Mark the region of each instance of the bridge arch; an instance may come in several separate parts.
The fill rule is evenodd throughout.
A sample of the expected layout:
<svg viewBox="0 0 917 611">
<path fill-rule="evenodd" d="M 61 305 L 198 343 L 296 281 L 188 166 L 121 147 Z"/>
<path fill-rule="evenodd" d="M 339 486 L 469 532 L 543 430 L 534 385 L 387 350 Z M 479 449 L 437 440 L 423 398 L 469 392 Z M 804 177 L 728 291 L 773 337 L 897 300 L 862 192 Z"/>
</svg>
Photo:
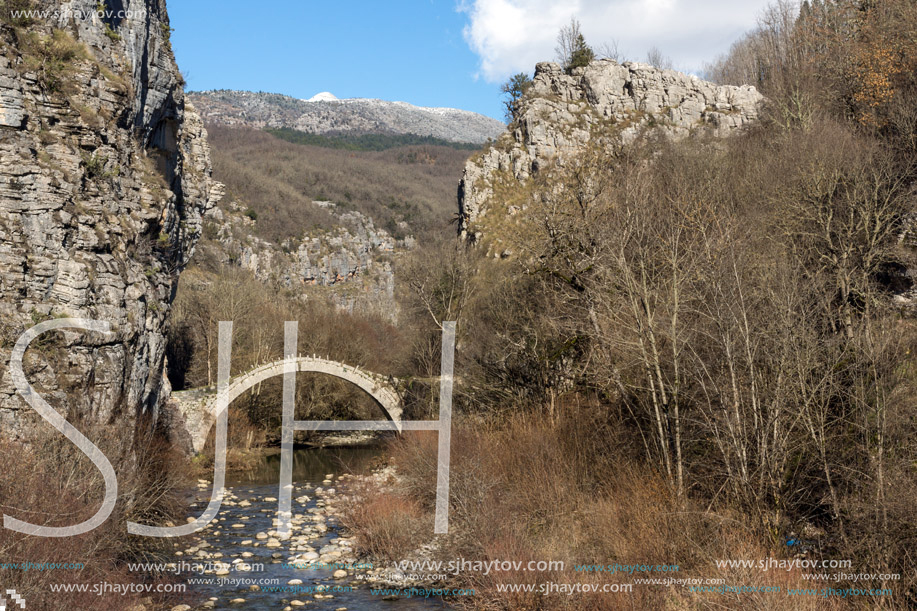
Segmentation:
<svg viewBox="0 0 917 611">
<path fill-rule="evenodd" d="M 306 373 L 322 373 L 348 381 L 366 392 L 382 409 L 387 419 L 394 423 L 396 429 L 401 432 L 402 409 L 401 398 L 385 376 L 334 361 L 313 357 L 295 357 L 296 371 Z M 215 411 L 216 391 L 215 387 L 172 392 L 172 397 L 177 403 L 184 420 L 185 427 L 190 435 L 194 452 L 201 452 L 208 435 L 216 420 Z M 283 375 L 287 360 L 278 360 L 258 367 L 230 379 L 228 389 L 228 404 L 259 383 L 270 378 Z"/>
</svg>

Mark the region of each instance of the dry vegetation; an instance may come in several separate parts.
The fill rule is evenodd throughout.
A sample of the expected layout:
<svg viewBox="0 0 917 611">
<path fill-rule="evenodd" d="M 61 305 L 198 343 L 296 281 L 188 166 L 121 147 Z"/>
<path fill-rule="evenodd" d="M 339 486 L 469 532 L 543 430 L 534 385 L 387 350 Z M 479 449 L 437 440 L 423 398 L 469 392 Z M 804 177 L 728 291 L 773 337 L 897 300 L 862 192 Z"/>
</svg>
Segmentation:
<svg viewBox="0 0 917 611">
<path fill-rule="evenodd" d="M 738 512 L 710 512 L 699 502 L 679 503 L 658 473 L 635 456 L 626 435 L 602 404 L 593 402 L 566 406 L 563 416 L 554 423 L 520 414 L 503 421 L 499 427 L 461 427 L 453 434 L 450 536 L 438 553 L 439 559 L 562 560 L 566 567 L 560 572 L 499 571 L 488 574 L 460 573 L 461 586 L 474 588 L 477 596 L 452 600 L 461 606 L 489 609 L 660 609 L 667 608 L 790 609 L 842 608 L 830 602 L 757 595 L 692 594 L 680 588 L 635 586 L 633 594 L 577 595 L 541 595 L 497 592 L 496 584 L 601 583 L 610 581 L 607 576 L 574 571 L 573 564 L 603 563 L 638 564 L 677 564 L 680 570 L 671 577 L 724 577 L 727 583 L 762 586 L 806 587 L 798 571 L 765 573 L 737 569 L 717 570 L 713 561 L 724 558 L 765 558 L 772 553 L 751 522 Z M 379 558 L 401 561 L 428 538 L 435 495 L 437 441 L 433 433 L 413 433 L 391 446 L 392 463 L 403 477 L 402 489 L 389 493 L 370 492 L 367 506 L 355 506 L 346 520 L 361 545 Z M 616 576 L 612 581 L 629 581 Z"/>
<path fill-rule="evenodd" d="M 305 355 L 317 355 L 382 374 L 403 375 L 405 371 L 405 354 L 410 347 L 395 326 L 383 319 L 356 316 L 341 312 L 318 300 L 304 302 L 268 289 L 245 270 L 227 267 L 216 274 L 192 268 L 182 275 L 173 310 L 168 352 L 170 380 L 176 390 L 214 385 L 216 378 L 218 323 L 223 320 L 234 321 L 231 375 L 236 375 L 262 364 L 282 358 L 284 321 L 299 321 L 299 353 Z M 384 417 L 380 409 L 367 394 L 350 384 L 327 375 L 299 373 L 297 385 L 297 419 L 378 419 Z M 281 378 L 266 381 L 233 403 L 234 413 L 229 431 L 232 448 L 248 448 L 255 441 L 271 441 L 267 437 L 279 439 Z"/>
<path fill-rule="evenodd" d="M 299 237 L 304 229 L 312 227 L 332 228 L 332 219 L 322 210 L 310 204 L 314 200 L 331 200 L 346 209 L 353 209 L 367 214 L 396 237 L 432 235 L 442 236 L 454 213 L 456 186 L 469 151 L 440 146 L 408 146 L 376 152 L 338 150 L 287 142 L 261 131 L 208 125 L 209 138 L 213 148 L 214 177 L 227 184 L 229 198 L 236 197 L 246 202 L 258 214 L 257 235 L 278 243 L 288 237 Z"/>
<path fill-rule="evenodd" d="M 450 240 L 456 185 L 469 152 L 443 146 L 404 146 L 376 152 L 341 150 L 291 143 L 255 129 L 208 126 L 213 153 L 215 177 L 228 185 L 227 199 L 243 202 L 251 219 L 258 218 L 251 231 L 276 243 L 334 228 L 341 222 L 312 200 L 332 200 L 341 208 L 361 211 L 398 238 L 409 234 L 426 241 Z M 206 230 L 203 244 L 198 246 L 192 266 L 182 274 L 173 309 L 168 355 L 170 379 L 175 390 L 211 385 L 216 377 L 217 322 L 221 320 L 234 320 L 232 375 L 281 357 L 284 320 L 299 320 L 301 354 L 315 354 L 384 374 L 409 375 L 413 372 L 405 356 L 413 347 L 411 337 L 404 337 L 389 320 L 343 313 L 322 299 L 258 281 L 246 270 L 209 259 Z M 381 416 L 378 406 L 364 393 L 342 381 L 321 375 L 299 374 L 297 417 L 322 420 L 341 418 L 373 419 Z M 279 432 L 280 411 L 277 407 L 281 385 L 280 379 L 266 381 L 253 393 L 237 400 L 230 426 L 230 452 L 237 454 L 234 464 L 244 464 L 248 448 L 273 441 Z M 416 384 L 406 390 L 408 415 L 429 405 L 428 386 Z"/>
<path fill-rule="evenodd" d="M 632 598 L 514 598 L 496 593 L 493 582 L 467 576 L 480 590 L 470 605 L 502 609 L 605 608 L 912 608 L 917 605 L 917 519 L 912 500 L 917 492 L 917 381 L 913 353 L 917 336 L 912 315 L 892 299 L 912 282 L 903 273 L 914 257 L 900 239 L 915 211 L 917 96 L 914 3 L 904 0 L 863 3 L 841 0 L 796 9 L 782 4 L 766 14 L 761 26 L 712 69 L 722 81 L 757 83 L 769 98 L 765 122 L 730 141 L 644 142 L 612 149 L 590 150 L 533 178 L 524 215 L 500 236 L 514 255 L 502 261 L 486 259 L 481 247 L 462 256 L 445 248 L 420 251 L 401 277 L 416 348 L 415 369 L 434 369 L 439 320 L 459 320 L 457 410 L 468 419 L 453 435 L 451 532 L 441 551 L 444 557 L 565 559 L 570 563 L 676 563 L 684 576 L 717 577 L 713 559 L 786 557 L 786 540 L 803 536 L 814 542 L 808 558 L 853 560 L 852 573 L 900 573 L 900 581 L 872 581 L 866 587 L 892 589 L 894 596 L 836 600 L 759 596 L 693 598 L 686 590 L 637 588 Z M 393 448 L 394 463 L 407 480 L 401 497 L 421 500 L 431 512 L 436 445 L 427 436 L 408 437 Z M 806 587 L 801 575 L 753 572 L 728 574 L 727 584 Z M 387 540 L 366 527 L 359 534 L 369 547 L 392 557 L 411 544 Z M 534 575 L 499 576 L 520 584 Z M 397 506 L 397 501 L 373 499 L 374 506 Z"/>
<path fill-rule="evenodd" d="M 82 431 L 111 461 L 118 476 L 118 500 L 113 513 L 104 524 L 84 535 L 56 538 L 26 536 L 7 529 L 0 529 L 0 548 L 4 562 L 61 563 L 83 563 L 83 569 L 26 570 L 0 567 L 0 581 L 5 589 L 15 589 L 27 602 L 27 608 L 36 610 L 91 609 L 118 611 L 131 607 L 147 596 L 138 594 L 100 596 L 92 592 L 51 592 L 50 584 L 88 584 L 90 588 L 104 581 L 113 584 L 146 583 L 168 583 L 168 577 L 129 572 L 126 562 L 165 562 L 170 550 L 164 540 L 135 537 L 127 534 L 126 521 L 160 525 L 182 520 L 185 511 L 179 495 L 188 485 L 190 471 L 185 457 L 176 455 L 167 442 L 154 432 L 134 434 L 99 428 Z M 77 524 L 93 516 L 102 502 L 104 484 L 96 467 L 68 441 L 48 427 L 48 432 L 31 446 L 5 441 L 0 443 L 0 487 L 4 492 L 2 503 L 3 513 L 31 523 L 49 526 L 65 526 Z M 178 602 L 179 594 L 159 595 L 158 603 L 170 607 Z"/>
</svg>

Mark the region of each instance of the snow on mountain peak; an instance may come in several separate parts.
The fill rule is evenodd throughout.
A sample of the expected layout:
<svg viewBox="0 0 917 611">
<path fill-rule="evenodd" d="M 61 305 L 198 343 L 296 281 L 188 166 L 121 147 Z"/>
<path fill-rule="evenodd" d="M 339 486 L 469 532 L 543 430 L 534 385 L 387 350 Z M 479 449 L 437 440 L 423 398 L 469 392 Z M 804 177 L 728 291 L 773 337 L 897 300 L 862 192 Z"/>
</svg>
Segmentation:
<svg viewBox="0 0 917 611">
<path fill-rule="evenodd" d="M 308 99 L 309 102 L 318 102 L 337 101 L 338 99 L 336 96 L 329 92 L 325 91 L 326 92 L 321 92 Z"/>
</svg>

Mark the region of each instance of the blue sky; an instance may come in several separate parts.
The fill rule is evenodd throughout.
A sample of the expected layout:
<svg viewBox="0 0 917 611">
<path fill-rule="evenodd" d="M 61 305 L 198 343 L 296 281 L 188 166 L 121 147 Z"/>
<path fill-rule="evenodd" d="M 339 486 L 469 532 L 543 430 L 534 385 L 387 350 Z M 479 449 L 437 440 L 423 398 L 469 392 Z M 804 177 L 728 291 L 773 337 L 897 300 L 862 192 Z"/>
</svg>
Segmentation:
<svg viewBox="0 0 917 611">
<path fill-rule="evenodd" d="M 324 90 L 341 97 L 368 97 L 409 102 L 416 105 L 456 107 L 502 118 L 499 84 L 516 71 L 532 72 L 536 61 L 553 59 L 556 31 L 572 17 L 579 19 L 588 42 L 597 47 L 614 39 L 627 58 L 641 60 L 654 44 L 682 70 L 696 72 L 753 25 L 766 0 L 473 0 L 438 0 L 321 2 L 314 0 L 279 0 L 266 4 L 237 0 L 170 0 L 173 49 L 192 90 L 228 88 L 281 93 L 304 99 Z"/>
</svg>

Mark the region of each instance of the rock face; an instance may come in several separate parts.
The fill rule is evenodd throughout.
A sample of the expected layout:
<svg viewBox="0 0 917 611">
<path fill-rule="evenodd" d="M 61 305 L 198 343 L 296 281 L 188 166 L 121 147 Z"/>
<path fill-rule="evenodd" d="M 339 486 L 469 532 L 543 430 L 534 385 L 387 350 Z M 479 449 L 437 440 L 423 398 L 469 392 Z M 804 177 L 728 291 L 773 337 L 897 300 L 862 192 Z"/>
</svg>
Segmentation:
<svg viewBox="0 0 917 611">
<path fill-rule="evenodd" d="M 449 108 L 433 108 L 419 107 L 403 102 L 392 102 L 375 99 L 332 99 L 333 95 L 324 93 L 309 100 L 302 100 L 283 95 L 240 91 L 221 90 L 188 94 L 207 121 L 219 124 L 260 128 L 289 128 L 316 134 L 343 133 L 374 133 L 411 134 L 467 143 L 482 143 L 499 135 L 506 128 L 502 122 L 473 112 Z"/>
<path fill-rule="evenodd" d="M 202 214 L 220 198 L 221 186 L 210 179 L 210 156 L 202 121 L 185 100 L 182 81 L 168 40 L 169 28 L 164 0 L 109 0 L 104 9 L 117 11 L 102 18 L 96 0 L 43 1 L 35 7 L 52 11 L 46 19 L 2 25 L 0 65 L 0 353 L 4 367 L 0 375 L 0 426 L 7 437 L 32 439 L 39 417 L 16 393 L 6 366 L 13 345 L 21 332 L 46 318 L 77 317 L 109 321 L 113 335 L 78 332 L 55 333 L 26 352 L 25 377 L 52 406 L 71 419 L 78 417 L 86 424 L 134 428 L 141 414 L 155 419 L 170 389 L 163 373 L 167 318 L 181 268 L 187 263 L 201 230 Z"/>
<path fill-rule="evenodd" d="M 509 128 L 487 152 L 467 162 L 459 189 L 460 233 L 470 240 L 480 236 L 479 221 L 486 213 L 493 192 L 491 180 L 495 173 L 502 172 L 511 175 L 515 180 L 524 181 L 551 162 L 563 163 L 564 155 L 581 150 L 588 143 L 610 137 L 627 143 L 646 131 L 656 131 L 677 139 L 702 130 L 721 137 L 757 119 L 762 97 L 754 87 L 719 86 L 672 70 L 659 70 L 649 65 L 629 62 L 621 65 L 612 60 L 597 60 L 568 74 L 556 63 L 538 63 L 532 85 L 519 105 Z"/>
<path fill-rule="evenodd" d="M 375 314 L 394 320 L 398 311 L 394 293 L 393 259 L 415 247 L 411 235 L 398 240 L 384 229 L 375 225 L 373 219 L 357 211 L 340 211 L 335 203 L 328 201 L 315 201 L 311 204 L 326 209 L 336 221 L 333 229 L 306 228 L 297 239 L 286 240 L 278 244 L 252 235 L 252 225 L 257 222 L 244 214 L 245 206 L 233 201 L 205 214 L 205 237 L 195 258 L 202 262 L 211 261 L 224 265 L 236 265 L 252 272 L 255 277 L 267 285 L 290 289 L 306 300 L 320 291 L 336 306 L 343 311 Z"/>
</svg>

